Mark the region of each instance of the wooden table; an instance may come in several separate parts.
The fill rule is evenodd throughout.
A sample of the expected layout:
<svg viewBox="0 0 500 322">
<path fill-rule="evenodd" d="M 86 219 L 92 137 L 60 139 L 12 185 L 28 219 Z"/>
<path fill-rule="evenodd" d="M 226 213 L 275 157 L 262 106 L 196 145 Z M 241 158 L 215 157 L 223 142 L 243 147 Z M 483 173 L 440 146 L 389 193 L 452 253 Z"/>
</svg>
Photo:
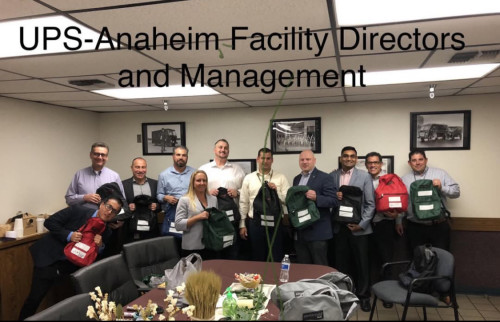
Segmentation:
<svg viewBox="0 0 500 322">
<path fill-rule="evenodd" d="M 280 267 L 280 263 L 257 262 L 253 261 L 223 260 L 207 260 L 202 262 L 202 269 L 206 271 L 212 270 L 222 278 L 221 295 L 229 285 L 236 281 L 234 275 L 236 273 L 259 273 L 263 278 L 263 283 L 280 285 L 279 279 Z M 322 275 L 336 270 L 332 267 L 320 265 L 292 263 L 290 268 L 289 281 L 291 282 L 307 278 L 316 278 Z M 144 307 L 149 299 L 161 306 L 164 307 L 164 300 L 167 292 L 163 289 L 153 289 L 127 305 L 139 304 Z M 270 300 L 267 308 L 269 312 L 262 316 L 260 320 L 279 320 L 279 309 Z M 182 314 L 175 314 L 175 320 L 187 320 L 186 316 Z"/>
</svg>

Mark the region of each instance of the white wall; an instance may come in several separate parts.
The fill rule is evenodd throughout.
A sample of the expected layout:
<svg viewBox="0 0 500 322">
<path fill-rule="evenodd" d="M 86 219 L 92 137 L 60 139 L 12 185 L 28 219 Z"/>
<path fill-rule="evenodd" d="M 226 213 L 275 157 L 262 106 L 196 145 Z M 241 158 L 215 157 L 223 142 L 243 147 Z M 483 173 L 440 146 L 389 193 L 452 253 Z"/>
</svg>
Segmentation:
<svg viewBox="0 0 500 322">
<path fill-rule="evenodd" d="M 87 112 L 6 98 L 0 98 L 0 130 L 1 170 L 0 201 L 1 207 L 0 222 L 4 223 L 19 211 L 28 212 L 33 214 L 52 213 L 59 209 L 65 207 L 64 195 L 72 177 L 77 169 L 90 165 L 89 153 L 91 144 L 99 138 L 99 117 L 97 113 Z"/>
<path fill-rule="evenodd" d="M 142 155 L 142 144 L 136 142 L 142 123 L 157 122 L 186 122 L 186 139 L 190 154 L 189 164 L 195 168 L 213 158 L 213 143 L 220 138 L 226 138 L 230 143 L 230 157 L 242 159 L 255 158 L 259 148 L 263 146 L 268 123 L 274 108 L 262 108 L 171 111 L 165 112 L 138 112 L 97 114 L 13 100 L 0 99 L 0 124 L 3 168 L 10 184 L 2 185 L 1 201 L 4 206 L 0 221 L 4 221 L 20 210 L 36 213 L 48 211 L 53 212 L 64 206 L 64 194 L 75 171 L 90 164 L 88 151 L 93 141 L 102 140 L 110 145 L 110 157 L 107 165 L 119 173 L 123 179 L 131 176 L 130 165 L 132 158 Z M 328 172 L 336 168 L 341 148 L 346 145 L 356 146 L 359 156 L 375 150 L 384 155 L 395 155 L 395 172 L 403 176 L 409 169 L 408 165 L 410 112 L 457 110 L 472 110 L 471 125 L 471 150 L 427 151 L 430 166 L 445 168 L 461 185 L 462 195 L 460 199 L 452 200 L 448 205 L 454 217 L 500 217 L 499 211 L 494 205 L 497 195 L 500 173 L 494 166 L 500 158 L 500 148 L 497 141 L 500 136 L 500 110 L 497 106 L 500 99 L 500 94 L 445 98 L 348 103 L 307 106 L 282 107 L 275 118 L 322 117 L 322 153 L 316 155 L 319 169 Z M 299 171 L 297 155 L 275 155 L 274 168 L 287 176 L 290 182 Z M 171 156 L 144 156 L 148 161 L 149 175 L 154 178 L 163 170 L 172 164 Z"/>
</svg>

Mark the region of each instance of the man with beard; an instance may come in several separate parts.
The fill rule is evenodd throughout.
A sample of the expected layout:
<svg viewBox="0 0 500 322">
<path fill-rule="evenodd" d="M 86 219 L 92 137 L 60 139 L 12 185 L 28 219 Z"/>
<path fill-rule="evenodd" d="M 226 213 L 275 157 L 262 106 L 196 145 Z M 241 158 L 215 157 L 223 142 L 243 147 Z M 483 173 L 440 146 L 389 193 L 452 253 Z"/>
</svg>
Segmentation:
<svg viewBox="0 0 500 322">
<path fill-rule="evenodd" d="M 187 193 L 191 175 L 195 170 L 195 169 L 187 165 L 189 149 L 184 146 L 176 146 L 173 151 L 172 160 L 173 158 L 173 165 L 162 172 L 158 177 L 157 198 L 165 212 L 164 220 L 161 231 L 161 235 L 170 235 L 175 237 L 178 252 L 181 253 L 181 245 L 182 231 L 177 231 L 175 228 L 175 217 L 177 204 L 180 198 Z"/>
</svg>

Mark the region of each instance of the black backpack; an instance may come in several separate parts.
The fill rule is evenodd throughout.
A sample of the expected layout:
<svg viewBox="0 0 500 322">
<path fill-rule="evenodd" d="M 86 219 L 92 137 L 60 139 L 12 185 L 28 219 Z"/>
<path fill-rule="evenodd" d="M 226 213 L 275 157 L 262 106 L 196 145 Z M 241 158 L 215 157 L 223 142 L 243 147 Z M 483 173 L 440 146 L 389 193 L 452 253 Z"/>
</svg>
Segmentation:
<svg viewBox="0 0 500 322">
<path fill-rule="evenodd" d="M 342 198 L 339 202 L 339 206 L 336 210 L 333 215 L 333 220 L 337 222 L 358 224 L 361 220 L 363 191 L 359 187 L 355 186 L 342 185 L 339 190 L 343 194 Z"/>
<path fill-rule="evenodd" d="M 399 274 L 400 283 L 408 289 L 415 278 L 420 278 L 432 276 L 436 274 L 438 259 L 436 252 L 432 250 L 432 246 L 428 244 L 424 245 L 416 246 L 413 253 L 413 260 L 410 265 L 410 268 L 405 272 Z M 432 293 L 433 289 L 433 280 L 422 280 L 420 281 L 416 281 L 413 285 L 413 291 L 421 293 Z"/>
<path fill-rule="evenodd" d="M 235 227 L 239 227 L 239 224 L 241 217 L 238 206 L 235 202 L 233 198 L 228 195 L 228 190 L 223 187 L 219 187 L 218 190 L 217 200 L 218 202 L 218 209 L 225 211 L 228 218 Z"/>
<path fill-rule="evenodd" d="M 131 213 L 132 215 L 130 221 L 129 227 L 132 232 L 154 232 L 158 230 L 157 214 L 149 209 L 150 204 L 156 202 L 156 198 L 146 195 L 139 195 L 134 197 L 134 203 L 136 207 L 135 211 Z"/>
<path fill-rule="evenodd" d="M 254 200 L 253 205 L 253 218 L 257 226 L 267 226 L 272 228 L 277 227 L 278 221 L 282 214 L 282 209 L 281 202 L 278 195 L 276 190 L 270 188 L 267 181 L 265 181 L 263 186 L 260 188 L 258 193 Z M 264 206 L 265 210 L 266 215 L 264 215 Z"/>
</svg>

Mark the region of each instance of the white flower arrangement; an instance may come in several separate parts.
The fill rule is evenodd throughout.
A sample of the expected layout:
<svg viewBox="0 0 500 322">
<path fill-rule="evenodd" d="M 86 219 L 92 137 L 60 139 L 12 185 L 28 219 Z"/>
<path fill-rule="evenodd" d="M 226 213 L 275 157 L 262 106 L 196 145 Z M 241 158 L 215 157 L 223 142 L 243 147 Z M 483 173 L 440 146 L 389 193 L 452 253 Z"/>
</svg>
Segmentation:
<svg viewBox="0 0 500 322">
<path fill-rule="evenodd" d="M 175 321 L 174 315 L 180 310 L 176 305 L 178 300 L 178 297 L 182 296 L 185 289 L 185 283 L 183 283 L 174 289 L 176 290 L 168 290 L 167 296 L 164 300 L 165 304 L 165 308 L 164 312 L 168 314 L 168 321 Z M 193 305 L 191 305 L 182 309 L 182 313 L 190 317 L 192 316 L 195 308 Z M 160 314 L 159 319 L 161 322 L 167 319 L 166 315 Z"/>
<path fill-rule="evenodd" d="M 89 294 L 91 298 L 94 302 L 94 306 L 88 306 L 86 314 L 87 317 L 100 321 L 109 321 L 113 320 L 116 313 L 116 307 L 115 302 L 108 302 L 108 294 L 103 294 L 99 286 L 95 287 L 96 292 L 90 292 Z"/>
</svg>

